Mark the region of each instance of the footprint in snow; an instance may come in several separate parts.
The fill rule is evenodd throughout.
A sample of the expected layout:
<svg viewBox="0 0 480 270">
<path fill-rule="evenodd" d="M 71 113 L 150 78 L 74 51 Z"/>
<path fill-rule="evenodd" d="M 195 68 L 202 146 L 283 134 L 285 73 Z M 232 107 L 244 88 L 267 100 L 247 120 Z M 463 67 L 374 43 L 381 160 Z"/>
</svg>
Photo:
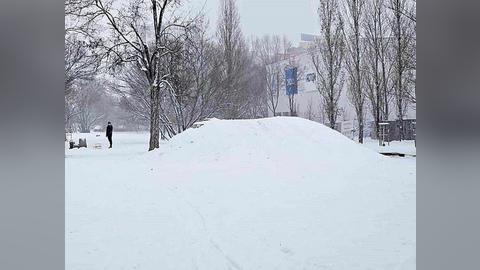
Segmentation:
<svg viewBox="0 0 480 270">
<path fill-rule="evenodd" d="M 293 251 L 292 251 L 286 247 L 283 247 L 279 250 L 285 254 L 292 255 L 294 254 Z"/>
</svg>

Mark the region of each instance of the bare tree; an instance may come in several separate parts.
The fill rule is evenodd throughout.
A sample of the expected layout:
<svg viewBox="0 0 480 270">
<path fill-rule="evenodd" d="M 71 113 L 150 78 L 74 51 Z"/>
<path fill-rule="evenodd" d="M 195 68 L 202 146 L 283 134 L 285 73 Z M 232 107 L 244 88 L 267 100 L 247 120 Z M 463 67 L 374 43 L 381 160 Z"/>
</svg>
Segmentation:
<svg viewBox="0 0 480 270">
<path fill-rule="evenodd" d="M 120 97 L 120 101 L 119 106 L 128 112 L 129 112 L 132 121 L 146 123 L 150 123 L 151 102 L 149 90 L 149 83 L 140 67 L 135 63 L 129 63 L 123 70 L 118 81 L 112 82 L 109 83 L 109 87 L 112 92 Z"/>
<path fill-rule="evenodd" d="M 96 20 L 96 16 L 90 13 L 86 17 L 86 12 L 92 7 L 94 0 L 65 0 L 65 71 L 65 125 L 66 131 L 72 132 L 74 120 L 79 114 L 78 99 L 81 89 L 79 86 L 93 79 L 99 73 L 101 62 L 101 57 L 98 51 L 99 44 L 97 40 L 92 39 L 92 34 L 96 28 L 92 27 Z"/>
<path fill-rule="evenodd" d="M 122 66 L 126 63 L 134 62 L 138 64 L 149 84 L 148 90 L 150 98 L 150 134 L 149 151 L 159 147 L 160 125 L 160 105 L 161 89 L 169 94 L 173 94 L 169 80 L 170 74 L 167 74 L 162 66 L 165 57 L 174 52 L 175 48 L 169 46 L 184 32 L 177 29 L 188 29 L 189 23 L 181 21 L 181 18 L 175 16 L 174 10 L 179 6 L 180 0 L 139 0 L 124 2 L 101 0 L 95 0 L 95 10 L 91 14 L 99 14 L 106 22 L 108 29 L 113 37 L 103 42 L 107 58 L 112 63 L 112 67 Z"/>
<path fill-rule="evenodd" d="M 207 37 L 207 26 L 206 24 L 197 28 L 199 31 L 191 32 L 189 37 L 186 41 L 186 47 L 184 61 L 186 68 L 185 74 L 189 81 L 188 90 L 188 99 L 186 103 L 187 115 L 184 121 L 184 130 L 190 127 L 196 122 L 211 117 L 220 110 L 225 98 L 225 93 L 221 91 L 221 85 L 218 80 L 217 76 L 220 72 L 219 63 L 221 61 L 217 54 L 218 50 L 214 46 L 213 42 Z"/>
<path fill-rule="evenodd" d="M 303 117 L 309 120 L 315 120 L 318 116 L 316 114 L 315 109 L 313 105 L 313 101 L 314 100 L 310 99 L 307 106 L 305 113 L 304 113 Z"/>
<path fill-rule="evenodd" d="M 389 5 L 388 8 L 394 12 L 398 12 L 407 19 L 414 24 L 416 24 L 416 0 L 413 0 L 405 2 L 408 6 L 408 8 L 406 9 L 394 9 L 396 8 L 392 5 Z"/>
<path fill-rule="evenodd" d="M 411 28 L 412 20 L 405 16 L 409 11 L 409 5 L 407 4 L 407 0 L 389 0 L 388 6 L 391 11 L 390 23 L 392 34 L 394 40 L 393 44 L 394 86 L 394 93 L 397 117 L 400 123 L 400 140 L 403 140 L 403 121 L 409 101 L 409 93 L 411 90 L 407 84 L 408 76 L 409 50 L 414 35 L 413 26 Z"/>
<path fill-rule="evenodd" d="M 65 43 L 65 95 L 68 96 L 72 94 L 74 84 L 86 80 L 91 80 L 97 72 L 101 62 L 100 56 L 94 51 L 95 45 L 79 39 L 74 35 L 66 36 Z"/>
<path fill-rule="evenodd" d="M 164 74 L 170 74 L 168 87 L 174 92 L 163 91 L 160 97 L 162 101 L 160 108 L 160 131 L 162 138 L 169 138 L 189 128 L 196 122 L 212 116 L 219 111 L 225 99 L 225 94 L 217 77 L 221 70 L 218 51 L 207 37 L 207 27 L 198 21 L 195 31 L 188 31 L 180 38 L 175 40 L 177 49 L 162 59 L 162 67 Z M 142 66 L 135 63 L 131 63 L 120 78 L 121 83 L 112 84 L 112 90 L 121 97 L 121 105 L 136 119 L 144 121 L 150 121 L 150 113 L 151 101 L 149 97 L 149 82 L 143 75 Z"/>
<path fill-rule="evenodd" d="M 255 50 L 258 59 L 265 69 L 263 73 L 265 86 L 267 94 L 267 104 L 268 108 L 272 113 L 276 117 L 279 98 L 281 90 L 284 85 L 284 80 L 283 76 L 284 68 L 281 63 L 281 61 L 286 60 L 287 51 L 291 46 L 285 37 L 282 38 L 276 35 L 270 36 L 267 35 L 262 38 L 256 39 L 253 46 Z"/>
<path fill-rule="evenodd" d="M 99 28 L 97 24 L 101 17 L 101 13 L 94 8 L 95 4 L 95 0 L 65 0 L 65 35 L 68 36 L 73 35 L 80 36 L 84 39 L 89 40 L 87 39 L 93 40 L 96 33 L 98 32 Z"/>
<path fill-rule="evenodd" d="M 377 6 L 378 26 L 378 32 L 382 35 L 382 39 L 379 42 L 379 58 L 381 66 L 381 84 L 383 99 L 383 107 L 382 111 L 383 117 L 381 118 L 385 121 L 388 121 L 390 116 L 390 107 L 389 105 L 392 99 L 392 77 L 393 65 L 391 59 L 391 55 L 392 51 L 391 47 L 392 43 L 390 28 L 388 24 L 388 17 L 386 13 L 385 6 L 385 0 L 383 0 L 381 6 Z"/>
<path fill-rule="evenodd" d="M 379 124 L 382 119 L 388 120 L 388 102 L 389 98 L 388 83 L 388 78 L 389 68 L 386 67 L 387 63 L 387 59 L 386 55 L 388 42 L 389 41 L 387 32 L 388 28 L 384 26 L 385 20 L 385 11 L 384 0 L 370 0 L 365 7 L 365 15 L 363 21 L 365 41 L 365 54 L 364 56 L 365 74 L 364 78 L 366 87 L 367 96 L 370 102 L 371 112 L 374 120 L 375 136 L 379 138 Z"/>
<path fill-rule="evenodd" d="M 99 69 L 101 61 L 100 56 L 96 53 L 95 48 L 96 45 L 80 39 L 76 35 L 70 34 L 72 35 L 66 35 L 65 40 L 65 62 L 64 66 L 65 70 L 65 82 L 64 86 L 65 104 L 65 130 L 72 133 L 72 128 L 73 120 L 79 112 L 78 110 L 77 97 L 80 89 L 78 86 L 84 82 L 92 80 L 97 73 Z"/>
<path fill-rule="evenodd" d="M 295 98 L 295 94 L 290 94 L 289 96 L 288 94 L 289 106 L 290 116 L 297 116 L 298 108 L 298 104 L 296 102 Z"/>
<path fill-rule="evenodd" d="M 364 121 L 365 115 L 364 111 L 365 101 L 365 92 L 363 88 L 363 82 L 362 77 L 364 76 L 363 63 L 364 46 L 362 40 L 362 21 L 364 10 L 365 0 L 345 0 L 345 19 L 347 22 L 347 27 L 344 31 L 345 35 L 347 52 L 346 63 L 346 68 L 348 75 L 348 96 L 355 109 L 358 126 L 358 141 L 363 144 L 364 128 Z"/>
<path fill-rule="evenodd" d="M 339 10 L 338 0 L 320 0 L 320 5 L 318 12 L 321 29 L 321 37 L 317 39 L 315 49 L 311 51 L 311 59 L 317 75 L 316 86 L 322 99 L 323 109 L 329 122 L 330 127 L 334 130 L 336 123 L 339 113 L 339 108 L 338 103 L 342 91 L 344 80 L 344 74 L 342 69 L 344 64 L 345 44 L 343 34 L 344 23 Z"/>
<path fill-rule="evenodd" d="M 195 31 L 189 31 L 178 44 L 181 48 L 178 53 L 169 55 L 170 62 L 167 65 L 169 72 L 172 76 L 171 83 L 175 92 L 176 100 L 169 99 L 162 108 L 162 112 L 167 116 L 171 116 L 174 127 L 173 131 L 169 129 L 169 135 L 173 135 L 181 132 L 189 128 L 196 122 L 210 117 L 219 112 L 227 96 L 226 91 L 221 91 L 223 86 L 219 81 L 217 76 L 221 71 L 219 65 L 221 58 L 218 57 L 218 51 L 207 37 L 207 25 L 199 21 Z"/>
<path fill-rule="evenodd" d="M 65 112 L 64 116 L 65 132 L 69 132 L 69 133 L 73 132 L 73 127 L 74 121 L 79 112 L 78 107 L 77 96 L 72 94 L 69 97 L 65 96 Z M 66 141 L 66 137 L 65 135 L 65 139 Z"/>
<path fill-rule="evenodd" d="M 246 81 L 245 85 L 247 100 L 247 111 L 244 113 L 243 118 L 260 118 L 268 116 L 268 93 L 265 91 L 266 87 L 265 75 L 266 71 L 265 66 L 259 61 L 257 61 L 257 57 L 255 57 L 255 52 L 252 50 L 248 55 L 247 60 L 246 71 L 245 75 Z"/>
<path fill-rule="evenodd" d="M 264 68 L 264 73 L 263 71 L 265 87 L 267 91 L 267 96 L 266 94 L 268 108 L 272 113 L 274 117 L 277 114 L 278 100 L 280 96 L 281 90 L 284 86 L 284 64 L 281 62 L 287 59 L 287 51 L 291 48 L 291 44 L 284 35 L 283 38 L 277 35 L 269 36 L 267 35 L 263 37 L 255 40 L 253 46 L 259 61 Z"/>
<path fill-rule="evenodd" d="M 407 95 L 410 103 L 417 105 L 416 104 L 416 0 L 413 0 L 411 4 L 408 8 L 407 14 L 405 16 L 410 20 L 409 27 L 410 28 L 408 32 L 411 34 L 411 40 L 409 43 L 407 51 L 407 81 L 410 91 L 407 91 Z"/>
<path fill-rule="evenodd" d="M 217 32 L 219 39 L 219 45 L 222 57 L 224 70 L 222 74 L 224 86 L 227 96 L 225 107 L 223 108 L 225 117 L 230 118 L 240 118 L 245 112 L 248 105 L 248 96 L 245 87 L 246 82 L 245 78 L 247 54 L 247 47 L 240 28 L 240 18 L 235 0 L 221 0 L 220 5 L 220 16 L 219 16 Z"/>
<path fill-rule="evenodd" d="M 97 72 L 100 65 L 101 59 L 96 49 L 99 47 L 99 41 L 91 38 L 91 34 L 96 29 L 91 25 L 95 22 L 96 16 L 93 16 L 90 10 L 95 0 L 65 0 L 65 85 L 66 97 L 70 94 L 73 84 L 86 80 L 91 80 Z"/>
<path fill-rule="evenodd" d="M 105 115 L 103 111 L 99 105 L 100 104 L 100 100 L 104 94 L 104 89 L 99 83 L 94 81 L 95 82 L 88 82 L 82 85 L 77 99 L 78 113 L 75 118 L 76 122 L 78 123 L 80 128 L 80 132 L 89 133 L 92 127 L 100 121 Z"/>
</svg>

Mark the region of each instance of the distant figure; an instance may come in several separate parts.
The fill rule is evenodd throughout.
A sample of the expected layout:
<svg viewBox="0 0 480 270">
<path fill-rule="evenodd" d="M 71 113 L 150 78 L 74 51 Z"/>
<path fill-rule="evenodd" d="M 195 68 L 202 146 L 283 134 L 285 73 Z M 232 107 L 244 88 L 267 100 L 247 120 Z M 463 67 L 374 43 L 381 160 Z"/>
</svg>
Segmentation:
<svg viewBox="0 0 480 270">
<path fill-rule="evenodd" d="M 108 124 L 106 130 L 106 136 L 108 139 L 110 144 L 109 148 L 112 148 L 112 141 L 113 127 L 111 123 L 112 122 L 108 122 Z"/>
</svg>

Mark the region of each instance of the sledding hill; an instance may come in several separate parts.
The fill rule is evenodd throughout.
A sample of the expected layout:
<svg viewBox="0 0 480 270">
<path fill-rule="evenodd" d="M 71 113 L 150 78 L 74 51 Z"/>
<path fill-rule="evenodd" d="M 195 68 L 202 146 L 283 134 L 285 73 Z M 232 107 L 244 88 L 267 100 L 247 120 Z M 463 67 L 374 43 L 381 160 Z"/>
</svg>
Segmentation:
<svg viewBox="0 0 480 270">
<path fill-rule="evenodd" d="M 127 135 L 111 149 L 72 151 L 66 161 L 66 251 L 67 269 L 304 269 L 415 269 L 415 159 L 398 159 L 385 157 L 350 140 L 337 132 L 317 123 L 297 118 L 277 117 L 258 120 L 212 120 L 201 123 L 166 142 L 156 151 L 139 153 L 139 149 L 144 151 L 147 144 L 129 144 Z"/>
<path fill-rule="evenodd" d="M 351 162 L 376 162 L 384 157 L 356 143 L 337 132 L 321 124 L 300 118 L 286 117 L 276 117 L 267 119 L 247 120 L 221 120 L 215 119 L 198 123 L 196 127 L 178 135 L 169 141 L 160 151 L 170 158 L 191 160 L 193 158 L 199 159 L 203 161 L 234 160 L 238 162 L 251 162 L 254 158 L 263 159 L 267 157 L 272 160 L 289 164 L 294 164 L 324 162 L 338 162 L 347 164 Z"/>
</svg>

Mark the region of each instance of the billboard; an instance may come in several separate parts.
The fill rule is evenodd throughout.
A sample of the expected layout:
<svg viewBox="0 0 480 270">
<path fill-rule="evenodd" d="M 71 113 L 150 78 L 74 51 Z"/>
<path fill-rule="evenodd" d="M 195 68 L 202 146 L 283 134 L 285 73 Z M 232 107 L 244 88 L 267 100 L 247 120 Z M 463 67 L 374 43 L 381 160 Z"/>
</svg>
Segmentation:
<svg viewBox="0 0 480 270">
<path fill-rule="evenodd" d="M 297 81 L 297 68 L 295 67 L 291 68 L 289 68 L 285 70 L 286 90 L 286 95 L 291 95 L 298 94 Z"/>
</svg>

